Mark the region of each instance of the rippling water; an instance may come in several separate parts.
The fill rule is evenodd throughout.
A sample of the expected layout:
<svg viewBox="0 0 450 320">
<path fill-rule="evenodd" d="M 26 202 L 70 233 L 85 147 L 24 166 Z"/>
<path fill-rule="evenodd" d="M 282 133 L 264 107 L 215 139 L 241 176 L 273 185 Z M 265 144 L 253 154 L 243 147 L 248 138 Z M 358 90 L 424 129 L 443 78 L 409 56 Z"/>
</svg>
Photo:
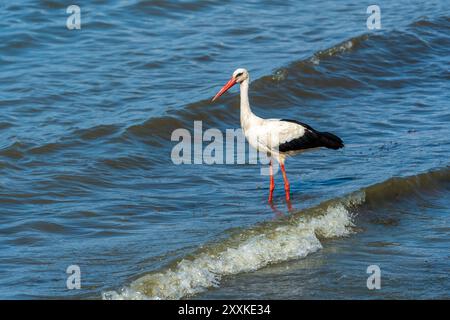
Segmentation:
<svg viewBox="0 0 450 320">
<path fill-rule="evenodd" d="M 371 32 L 366 26 L 366 7 L 358 2 L 340 1 L 275 2 L 265 1 L 112 1 L 108 4 L 98 1 L 80 3 L 82 30 L 67 30 L 65 1 L 26 1 L 21 4 L 1 3 L 0 38 L 0 130 L 3 138 L 0 144 L 0 298 L 372 298 L 450 298 L 449 266 L 450 156 L 450 10 L 445 1 L 380 1 L 383 29 Z M 203 128 L 239 128 L 239 100 L 236 90 L 210 105 L 210 99 L 237 67 L 246 67 L 251 73 L 250 97 L 254 112 L 263 117 L 293 118 L 339 135 L 347 145 L 342 151 L 319 150 L 287 160 L 287 169 L 291 182 L 293 212 L 287 212 L 280 175 L 276 175 L 275 208 L 267 206 L 268 178 L 259 174 L 259 165 L 174 165 L 170 159 L 172 130 L 179 128 L 193 129 L 193 120 L 203 120 Z M 382 290 L 368 291 L 366 267 L 378 263 L 382 271 Z M 79 264 L 82 275 L 81 290 L 66 290 L 66 267 Z"/>
</svg>

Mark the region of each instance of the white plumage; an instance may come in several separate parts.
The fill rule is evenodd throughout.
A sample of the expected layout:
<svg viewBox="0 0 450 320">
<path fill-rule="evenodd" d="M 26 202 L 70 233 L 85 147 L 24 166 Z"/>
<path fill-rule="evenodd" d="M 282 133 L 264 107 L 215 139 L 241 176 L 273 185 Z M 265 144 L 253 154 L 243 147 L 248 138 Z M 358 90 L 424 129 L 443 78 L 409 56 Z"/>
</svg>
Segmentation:
<svg viewBox="0 0 450 320">
<path fill-rule="evenodd" d="M 302 126 L 291 122 L 283 121 L 280 119 L 266 119 L 258 118 L 261 120 L 250 120 L 247 124 L 249 128 L 243 130 L 246 137 L 250 145 L 260 151 L 267 152 L 280 163 L 284 163 L 286 155 L 293 155 L 301 151 L 279 152 L 279 146 L 295 139 L 301 138 L 305 133 L 305 128 Z M 241 125 L 244 129 L 244 125 L 241 121 Z"/>
</svg>

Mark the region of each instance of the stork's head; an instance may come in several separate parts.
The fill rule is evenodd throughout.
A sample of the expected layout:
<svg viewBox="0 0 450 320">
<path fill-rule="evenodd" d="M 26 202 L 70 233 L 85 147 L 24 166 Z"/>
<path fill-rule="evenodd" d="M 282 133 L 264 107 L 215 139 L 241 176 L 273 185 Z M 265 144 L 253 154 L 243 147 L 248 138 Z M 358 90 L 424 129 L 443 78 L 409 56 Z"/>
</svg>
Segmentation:
<svg viewBox="0 0 450 320">
<path fill-rule="evenodd" d="M 233 73 L 232 78 L 235 79 L 236 83 L 240 83 L 249 78 L 249 75 L 247 70 L 243 68 L 237 68 Z"/>
<path fill-rule="evenodd" d="M 249 79 L 249 74 L 247 70 L 243 68 L 237 68 L 233 73 L 231 78 L 213 98 L 212 101 L 214 101 L 229 89 L 237 83 L 241 83 L 246 80 Z"/>
</svg>

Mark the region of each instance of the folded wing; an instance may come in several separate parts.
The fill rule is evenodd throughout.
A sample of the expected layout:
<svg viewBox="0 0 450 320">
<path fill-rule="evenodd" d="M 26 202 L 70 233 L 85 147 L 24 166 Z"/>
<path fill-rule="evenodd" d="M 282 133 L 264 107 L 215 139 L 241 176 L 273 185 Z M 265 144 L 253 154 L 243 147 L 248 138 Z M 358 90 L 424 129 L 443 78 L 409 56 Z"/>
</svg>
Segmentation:
<svg viewBox="0 0 450 320">
<path fill-rule="evenodd" d="M 333 149 L 339 149 L 345 146 L 340 138 L 333 134 L 328 132 L 321 132 L 317 131 L 308 125 L 295 120 L 285 119 L 279 119 L 280 123 L 286 122 L 286 125 L 282 126 L 287 128 L 280 132 L 280 142 L 277 149 L 281 152 L 303 151 L 301 150 L 323 147 Z"/>
</svg>

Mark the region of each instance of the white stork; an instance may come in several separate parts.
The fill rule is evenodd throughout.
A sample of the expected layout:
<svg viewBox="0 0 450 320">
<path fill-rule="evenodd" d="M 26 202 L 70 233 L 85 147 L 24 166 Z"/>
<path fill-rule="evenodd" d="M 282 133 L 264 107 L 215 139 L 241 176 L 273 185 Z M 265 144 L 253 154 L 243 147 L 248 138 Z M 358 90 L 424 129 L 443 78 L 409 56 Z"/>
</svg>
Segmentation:
<svg viewBox="0 0 450 320">
<path fill-rule="evenodd" d="M 240 121 L 243 132 L 250 145 L 259 151 L 265 152 L 271 157 L 270 164 L 270 185 L 269 202 L 271 203 L 273 198 L 274 182 L 272 163 L 272 159 L 277 160 L 281 168 L 285 186 L 286 201 L 290 202 L 290 187 L 285 170 L 284 163 L 287 156 L 291 156 L 309 149 L 324 147 L 332 149 L 339 149 L 344 146 L 343 141 L 335 135 L 327 132 L 318 132 L 308 125 L 295 120 L 283 119 L 264 119 L 257 116 L 251 111 L 248 95 L 249 83 L 249 74 L 246 69 L 240 68 L 234 71 L 231 78 L 214 97 L 211 101 L 215 100 L 238 82 L 240 85 Z"/>
</svg>

